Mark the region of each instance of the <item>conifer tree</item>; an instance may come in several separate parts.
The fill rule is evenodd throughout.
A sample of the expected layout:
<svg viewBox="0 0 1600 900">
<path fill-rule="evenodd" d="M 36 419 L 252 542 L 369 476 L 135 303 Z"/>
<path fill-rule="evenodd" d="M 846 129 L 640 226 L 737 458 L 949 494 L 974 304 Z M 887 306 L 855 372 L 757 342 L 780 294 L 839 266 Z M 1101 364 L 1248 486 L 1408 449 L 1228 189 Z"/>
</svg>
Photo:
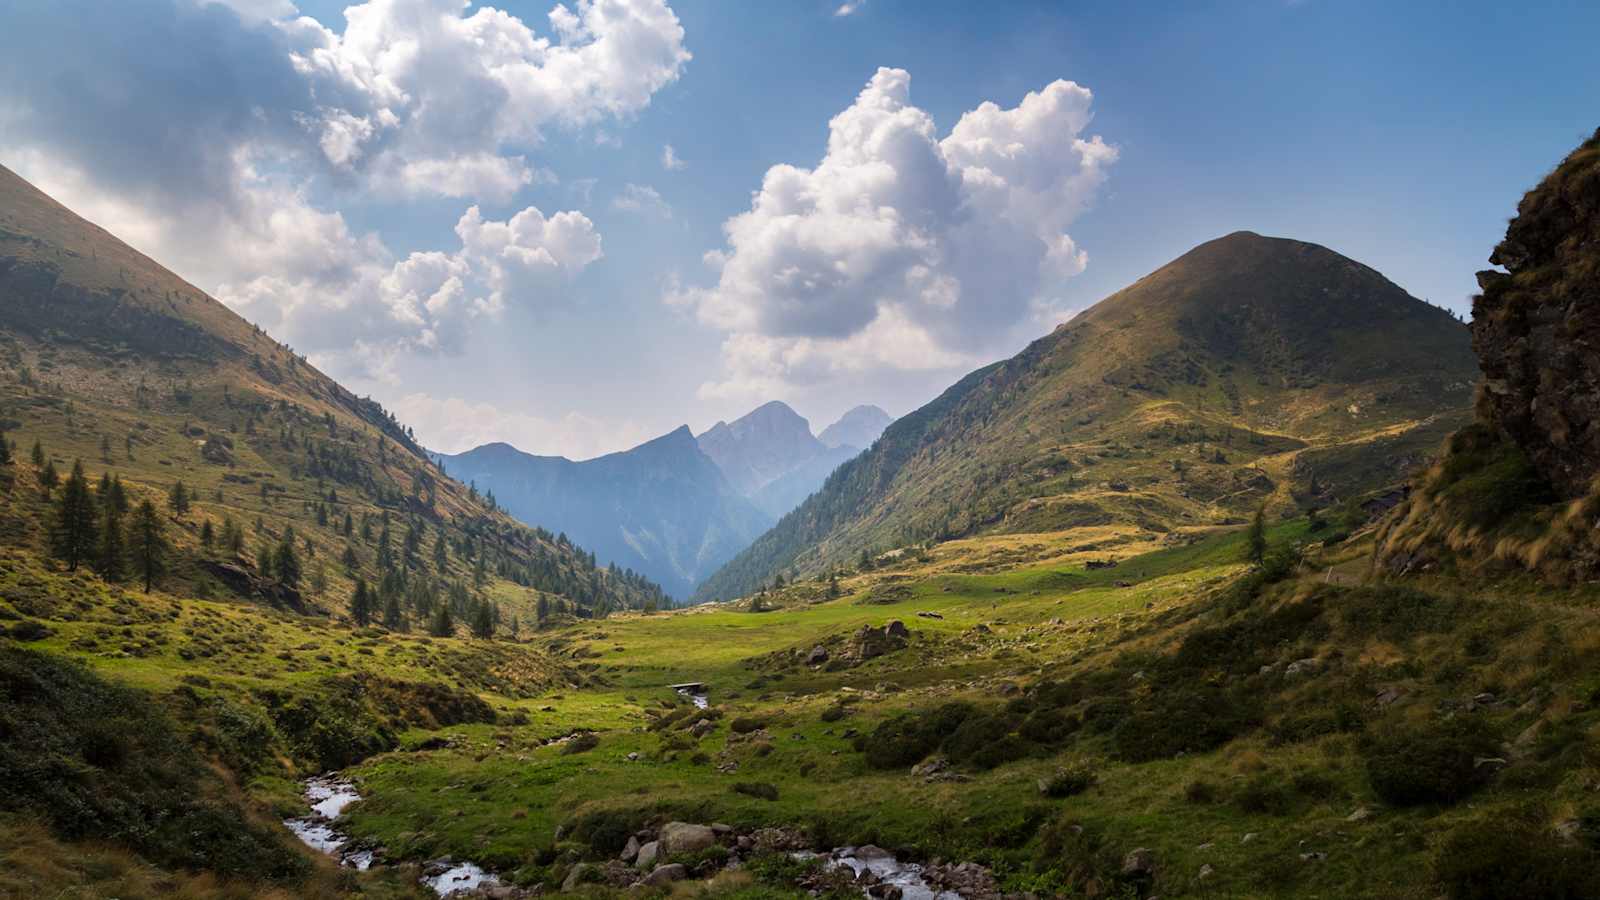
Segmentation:
<svg viewBox="0 0 1600 900">
<path fill-rule="evenodd" d="M 168 504 L 172 511 L 180 516 L 187 513 L 189 509 L 189 493 L 181 479 L 174 483 L 169 493 Z"/>
<path fill-rule="evenodd" d="M 301 563 L 294 547 L 292 532 L 288 532 L 273 553 L 273 571 L 281 584 L 292 589 L 298 589 L 302 575 Z"/>
<path fill-rule="evenodd" d="M 42 468 L 48 461 L 40 440 L 36 439 L 31 452 L 31 459 L 34 466 Z"/>
<path fill-rule="evenodd" d="M 57 503 L 52 542 L 55 555 L 66 563 L 69 570 L 76 570 L 79 564 L 91 560 L 97 549 L 98 510 L 80 461 L 76 461 Z"/>
<path fill-rule="evenodd" d="M 490 604 L 486 601 L 479 601 L 472 611 L 471 630 L 476 637 L 483 639 L 491 638 L 494 630 L 494 615 Z"/>
<path fill-rule="evenodd" d="M 8 466 L 12 464 L 13 458 L 11 444 L 5 433 L 4 429 L 0 427 L 0 466 Z"/>
<path fill-rule="evenodd" d="M 1262 565 L 1265 559 L 1268 547 L 1265 518 L 1265 504 L 1263 503 L 1256 512 L 1246 538 L 1247 552 L 1248 559 L 1256 566 Z"/>
<path fill-rule="evenodd" d="M 449 603 L 440 603 L 436 612 L 429 624 L 429 633 L 436 637 L 448 637 L 453 635 L 455 626 Z"/>
<path fill-rule="evenodd" d="M 350 605 L 351 618 L 358 627 L 365 627 L 370 623 L 373 611 L 373 599 L 364 579 L 357 579 L 356 585 Z"/>
<path fill-rule="evenodd" d="M 164 571 L 168 547 L 164 531 L 164 524 L 154 505 L 148 500 L 144 500 L 137 509 L 130 525 L 128 542 L 137 571 L 143 579 L 145 592 L 149 593 L 155 581 Z"/>
<path fill-rule="evenodd" d="M 403 632 L 407 630 L 407 625 L 404 612 L 398 594 L 390 596 L 385 605 L 383 615 L 383 625 L 392 632 Z"/>
<path fill-rule="evenodd" d="M 113 500 L 101 497 L 101 531 L 96 563 L 102 577 L 109 581 L 120 581 L 124 577 L 128 553 L 123 520 L 124 510 Z"/>
<path fill-rule="evenodd" d="M 210 519 L 208 517 L 203 521 L 200 533 L 200 539 L 202 547 L 208 554 L 211 551 L 215 542 L 216 538 L 215 530 Z"/>
<path fill-rule="evenodd" d="M 46 460 L 38 473 L 38 480 L 45 497 L 49 498 L 60 481 L 58 473 L 52 461 Z"/>
</svg>

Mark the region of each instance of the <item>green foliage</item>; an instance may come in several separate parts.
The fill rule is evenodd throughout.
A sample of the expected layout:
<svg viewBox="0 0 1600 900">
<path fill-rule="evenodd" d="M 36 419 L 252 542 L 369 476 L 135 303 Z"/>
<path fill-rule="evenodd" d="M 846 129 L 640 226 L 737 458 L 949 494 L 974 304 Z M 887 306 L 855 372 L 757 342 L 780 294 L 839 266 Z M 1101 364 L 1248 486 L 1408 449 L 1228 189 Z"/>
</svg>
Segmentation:
<svg viewBox="0 0 1600 900">
<path fill-rule="evenodd" d="M 776 801 L 779 797 L 779 790 L 776 785 L 766 782 L 736 782 L 731 789 L 735 792 L 759 799 L 770 801 Z"/>
<path fill-rule="evenodd" d="M 1097 777 L 1093 769 L 1084 763 L 1060 769 L 1040 780 L 1040 792 L 1045 796 L 1056 799 L 1068 797 L 1083 793 L 1096 783 Z"/>
<path fill-rule="evenodd" d="M 93 559 L 98 548 L 99 511 L 80 460 L 76 462 L 57 500 L 51 539 L 52 552 L 71 570 L 75 570 L 79 564 Z"/>
<path fill-rule="evenodd" d="M 1600 859 L 1591 848 L 1566 844 L 1532 823 L 1508 817 L 1471 820 L 1452 829 L 1438 847 L 1432 863 L 1433 876 L 1452 900 L 1500 900 L 1504 898 L 1540 898 L 1544 900 L 1579 900 L 1600 895 Z"/>
<path fill-rule="evenodd" d="M 1261 716 L 1259 698 L 1251 692 L 1240 690 L 1229 691 L 1205 685 L 1172 684 L 1158 690 L 1112 730 L 1112 747 L 1118 758 L 1132 762 L 1143 762 L 1214 749 L 1259 724 Z"/>
<path fill-rule="evenodd" d="M 224 790 L 199 757 L 183 740 L 174 724 L 137 692 L 112 685 L 63 660 L 0 645 L 0 779 L 8 786 L 0 797 L 0 808 L 38 818 L 67 840 L 96 839 L 120 842 L 159 865 L 207 869 L 224 876 L 238 875 L 293 880 L 309 871 L 305 859 L 287 845 L 282 834 L 252 824 L 241 809 L 225 800 Z"/>
<path fill-rule="evenodd" d="M 1374 791 L 1385 802 L 1398 806 L 1429 804 L 1452 804 L 1464 799 L 1487 783 L 1495 768 L 1480 761 L 1499 756 L 1497 741 L 1487 726 L 1477 719 L 1460 718 L 1408 727 L 1377 727 L 1362 743 L 1362 756 L 1368 779 Z"/>
</svg>

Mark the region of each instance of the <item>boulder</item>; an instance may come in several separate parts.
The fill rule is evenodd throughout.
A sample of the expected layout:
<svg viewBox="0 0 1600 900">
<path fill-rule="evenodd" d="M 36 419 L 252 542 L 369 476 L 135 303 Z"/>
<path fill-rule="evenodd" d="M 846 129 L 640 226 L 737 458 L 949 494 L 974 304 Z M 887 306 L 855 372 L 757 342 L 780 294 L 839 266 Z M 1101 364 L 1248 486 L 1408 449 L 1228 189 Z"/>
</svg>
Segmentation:
<svg viewBox="0 0 1600 900">
<path fill-rule="evenodd" d="M 884 626 L 885 633 L 889 637 L 903 640 L 909 638 L 909 631 L 903 622 L 899 620 L 892 620 Z"/>
<path fill-rule="evenodd" d="M 643 880 L 644 884 L 651 886 L 661 886 L 685 879 L 689 873 L 684 865 L 675 863 L 657 866 Z"/>
<path fill-rule="evenodd" d="M 598 873 L 598 868 L 589 863 L 581 862 L 573 866 L 564 880 L 560 889 L 564 892 L 570 892 L 593 877 L 593 873 Z"/>
<path fill-rule="evenodd" d="M 1148 848 L 1136 848 L 1128 853 L 1124 858 L 1122 868 L 1122 876 L 1142 880 L 1148 880 L 1154 877 L 1156 867 L 1154 851 Z"/>
<path fill-rule="evenodd" d="M 641 845 L 636 855 L 634 862 L 637 868 L 647 870 L 653 868 L 660 852 L 660 845 L 658 841 L 651 841 Z"/>
<path fill-rule="evenodd" d="M 828 649 L 821 645 L 817 645 L 811 650 L 806 659 L 806 664 L 809 666 L 821 665 L 829 660 L 830 656 Z"/>
<path fill-rule="evenodd" d="M 705 849 L 716 843 L 716 834 L 709 826 L 679 822 L 669 822 L 660 829 L 659 840 L 661 852 L 670 857 L 697 852 Z"/>
<path fill-rule="evenodd" d="M 622 861 L 631 863 L 637 859 L 640 851 L 641 845 L 637 837 L 630 836 L 619 857 Z"/>
</svg>

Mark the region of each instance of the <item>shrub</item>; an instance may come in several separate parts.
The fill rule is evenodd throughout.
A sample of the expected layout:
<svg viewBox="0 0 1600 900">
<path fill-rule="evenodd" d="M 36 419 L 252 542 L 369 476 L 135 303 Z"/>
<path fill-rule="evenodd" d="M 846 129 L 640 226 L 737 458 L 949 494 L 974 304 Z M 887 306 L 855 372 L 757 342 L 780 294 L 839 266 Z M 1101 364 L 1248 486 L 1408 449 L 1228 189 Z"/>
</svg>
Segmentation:
<svg viewBox="0 0 1600 900">
<path fill-rule="evenodd" d="M 1040 790 L 1045 796 L 1058 799 L 1080 794 L 1092 787 L 1096 781 L 1096 775 L 1086 764 L 1058 769 L 1054 774 L 1040 780 Z"/>
<path fill-rule="evenodd" d="M 766 723 L 763 719 L 756 717 L 741 717 L 731 720 L 730 727 L 733 732 L 739 734 L 746 734 L 754 732 L 765 727 Z"/>
<path fill-rule="evenodd" d="M 1522 897 L 1546 900 L 1575 900 L 1600 895 L 1600 878 L 1596 878 L 1596 854 L 1584 847 L 1563 844 L 1549 834 L 1523 821 L 1477 820 L 1454 828 L 1441 844 L 1432 863 L 1435 878 L 1453 900 L 1499 900 L 1503 898 Z"/>
<path fill-rule="evenodd" d="M 739 782 L 734 784 L 732 789 L 736 792 L 762 800 L 775 801 L 779 798 L 779 792 L 776 786 L 770 783 L 762 782 Z"/>
<path fill-rule="evenodd" d="M 962 703 L 949 703 L 929 711 L 901 714 L 884 721 L 868 735 L 864 735 L 858 742 L 858 747 L 864 754 L 869 767 L 881 769 L 900 768 L 915 764 L 937 748 L 946 735 L 953 733 L 974 711 L 970 705 Z"/>
<path fill-rule="evenodd" d="M 1197 779 L 1186 784 L 1184 790 L 1184 799 L 1189 803 L 1197 805 L 1205 805 L 1215 802 L 1217 795 L 1217 788 L 1211 783 L 1202 779 Z"/>
<path fill-rule="evenodd" d="M 561 755 L 571 755 L 586 752 L 593 749 L 599 745 L 599 738 L 594 732 L 583 732 L 572 736 L 563 746 L 561 750 Z"/>
<path fill-rule="evenodd" d="M 613 857 L 622 850 L 628 839 L 643 823 L 643 816 L 638 811 L 621 809 L 601 809 L 584 813 L 567 822 L 566 833 L 572 840 L 586 845 L 597 855 L 603 857 Z"/>
<path fill-rule="evenodd" d="M 826 722 L 835 722 L 843 719 L 846 715 L 848 711 L 844 706 L 838 705 L 831 705 L 820 714 L 821 721 Z"/>
<path fill-rule="evenodd" d="M 1079 728 L 1079 722 L 1055 709 L 1042 709 L 1030 713 L 1020 726 L 1019 733 L 1024 739 L 1040 744 L 1054 745 L 1062 741 Z"/>
<path fill-rule="evenodd" d="M 1112 733 L 1113 748 L 1119 758 L 1133 763 L 1172 757 L 1187 752 L 1204 752 L 1218 747 L 1257 724 L 1259 720 L 1259 700 L 1241 691 L 1229 692 L 1210 687 L 1174 687 L 1165 688 L 1153 696 L 1150 703 L 1119 723 Z"/>
<path fill-rule="evenodd" d="M 1496 740 L 1477 719 L 1456 719 L 1450 721 L 1403 729 L 1383 729 L 1363 742 L 1362 753 L 1368 779 L 1378 797 L 1397 807 L 1433 803 L 1451 804 L 1465 798 L 1486 782 L 1492 770 L 1479 764 L 1479 759 L 1497 756 Z"/>
</svg>

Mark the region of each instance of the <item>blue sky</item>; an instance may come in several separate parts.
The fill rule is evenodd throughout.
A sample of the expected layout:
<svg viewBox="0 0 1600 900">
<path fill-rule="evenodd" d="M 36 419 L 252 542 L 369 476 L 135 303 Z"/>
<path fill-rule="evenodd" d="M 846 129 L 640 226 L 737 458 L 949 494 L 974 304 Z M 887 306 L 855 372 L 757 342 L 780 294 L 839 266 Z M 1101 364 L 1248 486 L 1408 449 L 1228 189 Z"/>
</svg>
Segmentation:
<svg viewBox="0 0 1600 900">
<path fill-rule="evenodd" d="M 1416 295 L 1465 313 L 1474 278 L 1521 194 L 1600 122 L 1599 5 L 1583 3 L 1456 3 L 1250 0 L 1222 3 L 939 3 L 869 0 L 844 17 L 835 3 L 671 2 L 604 0 L 641 11 L 645 40 L 582 70 L 606 69 L 578 90 L 548 62 L 539 96 L 484 126 L 479 88 L 456 78 L 482 61 L 455 48 L 409 69 L 403 98 L 369 76 L 283 64 L 326 38 L 292 22 L 303 14 L 346 41 L 343 57 L 382 72 L 393 60 L 361 57 L 346 30 L 345 3 L 320 0 L 135 0 L 108 15 L 90 0 L 0 0 L 1 33 L 0 160 L 280 334 L 337 377 L 382 400 L 443 451 L 498 437 L 535 452 L 583 456 L 627 446 L 686 422 L 697 431 L 774 398 L 789 401 L 819 429 L 857 402 L 905 414 L 974 366 L 1013 352 L 1057 322 L 1203 241 L 1241 228 L 1322 243 L 1376 268 Z M 746 217 L 747 238 L 730 242 L 723 224 L 749 211 L 770 167 L 797 166 L 795 192 L 849 199 L 864 171 L 896 175 L 880 196 L 896 225 L 926 218 L 911 237 L 884 238 L 872 213 L 800 216 L 816 228 L 800 238 L 775 216 Z M 521 22 L 493 24 L 496 35 L 552 35 L 551 3 L 508 0 L 458 9 L 440 0 L 373 0 L 391 35 L 421 37 L 491 6 Z M 945 199 L 946 171 L 920 172 L 925 155 L 970 172 L 1000 133 L 1022 146 L 1004 202 L 967 186 Z M 821 169 L 834 117 L 912 144 L 844 146 Z M 185 164 L 208 177 L 152 177 L 183 134 L 221 151 Z M 474 159 L 520 159 L 526 184 L 469 178 L 448 167 Z M 355 138 L 356 158 L 329 139 L 335 125 L 362 120 L 379 137 Z M 989 101 L 1001 115 L 944 144 L 963 115 Z M 126 34 L 132 16 L 157 53 L 108 53 Z M 395 297 L 414 288 L 439 308 L 397 315 Z M 446 192 L 404 186 L 400 160 L 419 182 L 465 182 Z M 797 272 L 802 286 L 770 295 L 757 288 Z M 457 224 L 472 205 L 484 226 L 461 238 Z M 504 247 L 543 255 L 525 267 L 506 262 Z M 115 128 L 120 146 L 109 158 L 100 128 Z M 1077 83 L 1089 95 L 1047 90 L 1057 79 Z M 709 250 L 725 255 L 720 274 L 702 260 Z M 599 42 L 603 21 L 572 40 Z M 1058 233 L 1071 241 L 1061 254 L 1045 248 Z M 120 115 L 173 125 L 141 129 Z M 1072 149 L 1098 135 L 1106 151 Z M 766 210 L 791 197 L 774 186 Z M 662 165 L 666 144 L 683 164 Z"/>
</svg>

